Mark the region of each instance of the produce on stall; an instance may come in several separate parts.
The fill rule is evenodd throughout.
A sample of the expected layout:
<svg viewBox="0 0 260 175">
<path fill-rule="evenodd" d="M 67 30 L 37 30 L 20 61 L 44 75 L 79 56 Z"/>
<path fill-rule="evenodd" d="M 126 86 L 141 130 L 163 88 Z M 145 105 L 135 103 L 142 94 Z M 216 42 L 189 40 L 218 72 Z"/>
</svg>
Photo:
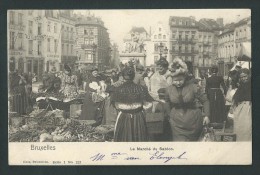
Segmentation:
<svg viewBox="0 0 260 175">
<path fill-rule="evenodd" d="M 38 110 L 34 111 L 28 116 L 24 118 L 25 124 L 21 126 L 14 126 L 10 125 L 9 130 L 9 141 L 12 142 L 99 142 L 112 141 L 113 137 L 113 132 L 114 126 L 103 125 L 96 127 L 92 127 L 93 122 L 86 122 L 75 119 L 63 118 L 64 111 L 56 109 L 52 111 L 42 110 Z"/>
</svg>

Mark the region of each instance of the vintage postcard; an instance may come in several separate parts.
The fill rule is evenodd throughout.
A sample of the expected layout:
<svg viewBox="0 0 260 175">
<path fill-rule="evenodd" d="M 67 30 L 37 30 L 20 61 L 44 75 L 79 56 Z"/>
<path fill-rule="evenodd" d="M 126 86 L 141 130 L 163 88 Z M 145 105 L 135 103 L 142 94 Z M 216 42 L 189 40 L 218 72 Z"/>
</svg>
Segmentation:
<svg viewBox="0 0 260 175">
<path fill-rule="evenodd" d="M 62 166 L 75 165 L 252 165 L 252 123 L 251 82 L 251 9 L 168 9 L 110 10 L 76 10 L 72 9 L 40 10 L 11 10 L 7 10 L 8 72 L 9 165 L 58 165 Z"/>
</svg>

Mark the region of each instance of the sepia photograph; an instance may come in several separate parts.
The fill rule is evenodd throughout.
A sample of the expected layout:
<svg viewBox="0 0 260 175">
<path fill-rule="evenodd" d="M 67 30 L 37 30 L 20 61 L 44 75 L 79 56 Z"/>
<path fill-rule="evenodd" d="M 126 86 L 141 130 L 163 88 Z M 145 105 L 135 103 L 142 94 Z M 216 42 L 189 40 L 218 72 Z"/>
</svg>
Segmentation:
<svg viewBox="0 0 260 175">
<path fill-rule="evenodd" d="M 180 158 L 180 164 L 187 164 L 187 159 L 191 160 L 188 164 L 216 164 L 205 157 L 208 152 L 204 151 L 204 157 L 196 159 L 196 155 L 187 151 L 205 146 L 207 150 L 211 150 L 210 154 L 223 156 L 227 153 L 220 151 L 227 148 L 234 151 L 222 161 L 217 158 L 220 164 L 230 163 L 236 156 L 236 148 L 244 148 L 246 162 L 241 159 L 241 164 L 251 164 L 252 144 L 251 61 L 251 9 L 169 9 L 103 10 L 75 10 L 71 9 L 55 10 L 31 10 L 7 10 L 8 68 L 8 115 L 9 163 L 13 164 L 32 165 L 35 158 L 26 158 L 29 151 L 48 151 L 49 156 L 65 151 L 66 145 L 75 149 L 74 154 L 80 157 L 80 151 L 89 153 L 90 164 L 101 162 L 108 155 L 93 151 L 101 147 L 106 151 L 113 150 L 107 154 L 114 160 L 108 164 L 161 164 L 156 162 L 163 160 L 164 164 Z M 131 156 L 127 153 L 114 151 L 115 146 L 122 148 L 127 147 L 128 152 L 138 152 Z M 40 165 L 56 164 L 46 159 L 34 163 Z M 141 156 L 147 151 L 150 161 L 157 159 L 154 163 L 150 163 Z M 68 153 L 65 160 L 73 159 L 75 164 L 72 153 Z M 233 163 L 240 164 L 239 159 Z M 38 153 L 32 154 L 37 158 Z M 118 157 L 124 157 L 123 161 Z"/>
</svg>

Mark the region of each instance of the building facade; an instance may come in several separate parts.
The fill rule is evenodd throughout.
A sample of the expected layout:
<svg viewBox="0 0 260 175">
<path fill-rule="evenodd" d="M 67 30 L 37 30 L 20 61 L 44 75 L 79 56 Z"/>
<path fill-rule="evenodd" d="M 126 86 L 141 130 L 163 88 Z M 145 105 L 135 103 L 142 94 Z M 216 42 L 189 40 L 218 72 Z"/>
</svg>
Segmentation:
<svg viewBox="0 0 260 175">
<path fill-rule="evenodd" d="M 234 36 L 235 44 L 235 55 L 238 56 L 240 50 L 243 42 L 251 42 L 251 17 L 248 17 L 241 20 L 236 23 L 235 24 Z"/>
<path fill-rule="evenodd" d="M 160 59 L 160 45 L 162 45 L 164 50 L 166 48 L 169 50 L 169 34 L 166 27 L 165 28 L 161 22 L 157 22 L 159 23 L 153 29 L 153 31 L 151 35 L 151 39 L 149 45 L 149 49 L 153 51 L 149 52 L 147 50 L 147 58 L 146 65 L 152 65 L 156 64 L 156 60 L 157 61 Z M 168 53 L 162 53 L 161 56 L 166 56 L 167 60 L 170 62 L 172 61 L 168 50 L 167 52 Z"/>
<path fill-rule="evenodd" d="M 77 19 L 77 23 L 75 24 L 76 30 L 76 35 L 77 33 L 76 40 L 75 51 L 78 58 L 77 62 L 76 62 L 79 66 L 84 65 L 94 65 L 100 69 L 101 70 L 105 69 L 106 66 L 109 65 L 110 59 L 110 49 L 111 51 L 110 45 L 110 41 L 108 32 L 104 25 L 104 22 L 100 19 L 96 17 L 90 15 L 86 17 L 78 17 Z"/>
<path fill-rule="evenodd" d="M 190 61 L 192 62 L 194 67 L 198 66 L 199 65 L 198 54 L 198 44 L 197 46 L 198 38 L 198 31 L 199 27 L 196 21 L 193 17 L 184 17 L 172 16 L 169 18 L 170 34 L 169 45 L 172 60 L 178 57 L 185 61 Z"/>
<path fill-rule="evenodd" d="M 43 44 L 44 45 L 43 50 L 43 55 L 45 59 L 45 71 L 48 72 L 53 69 L 56 71 L 60 71 L 61 65 L 61 30 L 60 15 L 58 10 L 45 10 L 45 16 L 44 21 L 43 21 L 45 25 L 42 26 L 43 33 L 46 37 Z"/>
<path fill-rule="evenodd" d="M 26 67 L 28 63 L 26 57 L 28 56 L 28 52 L 26 54 L 27 46 L 25 42 L 25 36 L 26 38 L 28 32 L 26 26 L 26 16 L 25 11 L 19 10 L 9 10 L 8 13 L 7 25 L 8 29 L 7 28 L 8 34 L 7 32 L 8 40 L 8 52 L 9 66 L 9 70 L 13 71 L 18 69 L 20 73 L 21 72 L 27 71 Z"/>
<path fill-rule="evenodd" d="M 71 10 L 60 10 L 60 14 L 61 30 L 61 69 L 63 69 L 64 64 L 67 64 L 71 66 L 71 67 L 75 67 L 74 66 L 77 61 L 77 58 L 75 50 L 76 38 L 76 27 L 75 29 L 76 18 L 73 14 L 73 11 Z"/>
<path fill-rule="evenodd" d="M 9 10 L 8 13 L 8 21 L 9 53 L 8 51 L 9 66 L 10 70 L 18 69 L 21 72 L 28 73 L 30 72 L 35 74 L 38 78 L 38 80 L 41 80 L 44 71 L 49 71 L 52 69 L 59 70 L 59 65 L 61 61 L 60 44 L 60 31 L 59 12 L 56 10 L 48 11 L 50 10 Z"/>
<path fill-rule="evenodd" d="M 235 51 L 234 28 L 234 24 L 231 24 L 227 26 L 226 25 L 224 30 L 218 37 L 218 58 L 219 62 L 223 62 L 224 64 L 224 68 L 223 72 L 221 72 L 222 75 L 227 76 L 230 69 L 232 68 L 235 61 Z"/>
<path fill-rule="evenodd" d="M 205 18 L 201 18 L 198 23 L 199 27 L 198 38 L 198 49 L 199 53 L 198 62 L 198 69 L 199 73 L 208 72 L 209 72 L 211 66 L 217 64 L 216 59 L 218 56 L 218 37 L 219 33 L 223 30 L 223 20 L 222 18 L 218 18 L 217 20 Z"/>
</svg>

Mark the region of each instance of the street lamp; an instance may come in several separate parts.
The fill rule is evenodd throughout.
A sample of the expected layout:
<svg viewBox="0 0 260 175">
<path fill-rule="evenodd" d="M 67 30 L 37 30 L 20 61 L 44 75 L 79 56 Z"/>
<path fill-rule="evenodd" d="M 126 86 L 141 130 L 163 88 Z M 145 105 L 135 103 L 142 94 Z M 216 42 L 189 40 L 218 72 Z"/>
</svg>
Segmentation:
<svg viewBox="0 0 260 175">
<path fill-rule="evenodd" d="M 160 58 L 161 59 L 163 54 L 165 54 L 167 58 L 167 55 L 168 51 L 167 47 L 164 46 L 163 43 L 160 43 L 158 47 L 159 48 L 159 52 Z"/>
</svg>

